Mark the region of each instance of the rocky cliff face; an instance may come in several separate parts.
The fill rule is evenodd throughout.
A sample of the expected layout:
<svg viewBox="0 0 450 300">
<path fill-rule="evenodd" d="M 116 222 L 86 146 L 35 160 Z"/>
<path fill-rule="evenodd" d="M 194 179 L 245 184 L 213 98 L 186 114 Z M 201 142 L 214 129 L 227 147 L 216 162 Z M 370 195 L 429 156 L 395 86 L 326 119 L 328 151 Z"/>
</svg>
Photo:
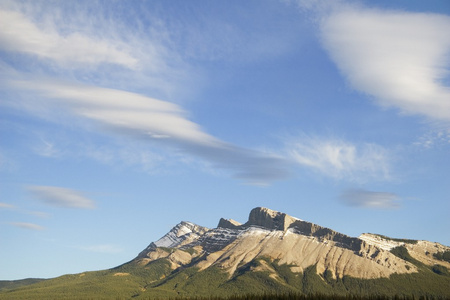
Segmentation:
<svg viewBox="0 0 450 300">
<path fill-rule="evenodd" d="M 290 224 L 297 219 L 291 217 L 284 213 L 274 211 L 266 208 L 258 207 L 253 209 L 250 213 L 248 221 L 243 227 L 258 226 L 271 230 L 279 230 L 283 231 L 287 230 Z"/>
<path fill-rule="evenodd" d="M 242 224 L 236 221 L 231 219 L 227 219 L 221 218 L 217 227 L 220 228 L 236 229 L 240 227 Z"/>
<path fill-rule="evenodd" d="M 318 274 L 330 273 L 333 278 L 341 278 L 347 275 L 353 277 L 366 279 L 388 277 L 394 273 L 403 274 L 418 272 L 416 265 L 395 255 L 391 251 L 394 247 L 405 246 L 414 258 L 429 265 L 436 264 L 433 253 L 450 250 L 450 248 L 439 244 L 421 241 L 416 244 L 410 244 L 391 240 L 374 235 L 366 234 L 358 238 L 350 237 L 327 228 L 292 217 L 284 213 L 277 212 L 266 208 L 259 207 L 252 210 L 246 223 L 242 224 L 233 220 L 221 219 L 216 229 L 210 229 L 187 222 L 183 222 L 177 225 L 167 234 L 155 243 L 152 243 L 136 258 L 142 265 L 163 257 L 169 260 L 173 269 L 189 264 L 203 270 L 213 266 L 217 267 L 227 272 L 231 277 L 240 267 L 260 258 L 270 259 L 280 264 L 286 264 L 290 266 L 291 271 L 300 273 L 310 266 L 315 266 Z M 450 267 L 445 261 L 440 264 Z M 171 252 L 162 248 L 172 248 Z M 272 272 L 269 267 L 266 271 Z"/>
</svg>

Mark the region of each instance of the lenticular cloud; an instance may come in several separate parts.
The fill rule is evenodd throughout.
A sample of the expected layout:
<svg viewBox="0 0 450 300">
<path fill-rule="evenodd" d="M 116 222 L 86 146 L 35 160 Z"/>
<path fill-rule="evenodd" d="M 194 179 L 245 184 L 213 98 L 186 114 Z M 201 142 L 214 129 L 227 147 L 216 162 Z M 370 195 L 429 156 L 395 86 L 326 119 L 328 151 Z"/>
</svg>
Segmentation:
<svg viewBox="0 0 450 300">
<path fill-rule="evenodd" d="M 95 204 L 93 200 L 87 198 L 78 191 L 66 188 L 50 186 L 29 186 L 28 189 L 32 195 L 41 201 L 50 205 L 54 206 L 70 208 L 91 209 L 95 208 Z"/>
<path fill-rule="evenodd" d="M 345 204 L 350 206 L 357 207 L 370 208 L 393 209 L 400 207 L 399 201 L 399 197 L 393 193 L 383 192 L 378 192 L 356 189 L 351 189 L 343 192 L 340 196 L 341 201 Z"/>
<path fill-rule="evenodd" d="M 275 180 L 279 180 L 290 176 L 290 167 L 286 160 L 274 154 L 240 147 L 225 142 L 205 132 L 198 124 L 187 119 L 182 108 L 175 104 L 126 91 L 42 80 L 25 80 L 21 81 L 9 81 L 10 86 L 13 86 L 24 91 L 31 90 L 49 107 L 62 110 L 82 119 L 94 121 L 103 130 L 117 135 L 121 134 L 131 138 L 156 141 L 184 153 L 192 154 L 209 162 L 217 169 L 232 170 L 234 177 L 244 180 L 247 184 L 265 185 Z M 29 110 L 36 113 L 33 107 Z"/>
<path fill-rule="evenodd" d="M 450 87 L 444 83 L 449 76 L 450 66 L 450 17 L 436 14 L 389 12 L 384 12 L 373 10 L 346 9 L 331 14 L 321 23 L 321 31 L 323 42 L 331 57 L 355 89 L 375 97 L 381 105 L 398 107 L 403 113 L 412 114 L 422 114 L 433 120 L 450 121 Z"/>
</svg>

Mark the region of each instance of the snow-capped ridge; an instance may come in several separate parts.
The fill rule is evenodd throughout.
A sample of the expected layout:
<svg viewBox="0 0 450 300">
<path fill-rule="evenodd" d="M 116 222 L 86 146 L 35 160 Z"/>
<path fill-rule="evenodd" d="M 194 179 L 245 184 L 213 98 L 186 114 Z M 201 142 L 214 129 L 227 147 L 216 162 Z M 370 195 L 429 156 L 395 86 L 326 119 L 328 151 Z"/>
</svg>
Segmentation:
<svg viewBox="0 0 450 300">
<path fill-rule="evenodd" d="M 406 243 L 402 242 L 396 241 L 392 239 L 381 237 L 380 235 L 368 233 L 364 233 L 359 236 L 359 240 L 360 239 L 371 245 L 377 246 L 378 247 L 384 250 L 389 251 L 396 247 L 401 246 L 402 246 Z"/>
<path fill-rule="evenodd" d="M 167 234 L 154 243 L 158 247 L 164 247 L 171 248 L 179 246 L 183 244 L 189 243 L 203 235 L 203 234 L 211 229 L 201 226 L 197 225 L 193 223 L 185 221 L 183 221 L 178 224 Z"/>
<path fill-rule="evenodd" d="M 154 249 L 159 247 L 170 248 L 175 248 L 192 242 L 197 239 L 211 229 L 186 221 L 182 221 L 171 229 L 168 233 L 155 242 L 150 243 L 138 256 L 139 257 L 145 256 L 148 252 Z"/>
</svg>

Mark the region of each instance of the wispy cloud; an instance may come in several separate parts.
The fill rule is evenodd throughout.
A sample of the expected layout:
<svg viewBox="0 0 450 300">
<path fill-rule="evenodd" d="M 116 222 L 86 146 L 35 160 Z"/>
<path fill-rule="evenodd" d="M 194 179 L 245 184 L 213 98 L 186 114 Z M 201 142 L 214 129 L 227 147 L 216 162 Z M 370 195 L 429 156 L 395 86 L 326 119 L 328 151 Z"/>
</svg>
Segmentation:
<svg viewBox="0 0 450 300">
<path fill-rule="evenodd" d="M 0 170 L 3 171 L 8 171 L 12 170 L 16 168 L 16 163 L 14 159 L 12 158 L 10 154 L 8 154 L 4 153 L 0 148 Z"/>
<path fill-rule="evenodd" d="M 70 33 L 66 35 L 62 35 L 53 27 L 47 28 L 39 27 L 23 14 L 21 12 L 4 9 L 0 11 L 0 43 L 2 49 L 13 52 L 21 52 L 52 60 L 65 65 L 69 64 L 76 66 L 81 63 L 90 65 L 104 63 L 111 63 L 121 65 L 133 69 L 137 66 L 138 60 L 123 49 L 126 48 L 124 44 L 119 44 L 115 41 L 94 39 L 81 33 Z"/>
<path fill-rule="evenodd" d="M 383 192 L 378 192 L 359 189 L 349 189 L 342 192 L 340 196 L 340 200 L 345 204 L 349 206 L 366 208 L 387 209 L 394 209 L 400 207 L 400 200 L 399 196 L 393 193 Z"/>
<path fill-rule="evenodd" d="M 71 208 L 88 209 L 92 209 L 96 207 L 94 201 L 84 196 L 81 192 L 71 189 L 59 187 L 51 186 L 29 186 L 28 189 L 34 197 L 43 202 L 49 205 L 61 207 Z"/>
<path fill-rule="evenodd" d="M 19 222 L 11 222 L 10 224 L 16 227 L 23 228 L 23 229 L 36 230 L 41 230 L 45 229 L 44 227 L 33 223 Z"/>
<path fill-rule="evenodd" d="M 383 106 L 398 107 L 403 113 L 424 115 L 433 120 L 450 122 L 450 86 L 444 82 L 449 75 L 450 63 L 448 56 L 450 49 L 450 17 L 446 15 L 377 10 L 347 5 L 342 8 L 334 8 L 323 17 L 321 25 L 321 34 L 324 45 L 333 60 L 350 83 L 355 89 L 375 97 L 376 101 Z"/>
<path fill-rule="evenodd" d="M 6 78 L 23 71 L 48 75 L 100 85 L 149 91 L 158 96 L 175 95 L 183 86 L 183 94 L 194 88 L 197 77 L 180 53 L 173 49 L 173 33 L 167 28 L 167 24 L 151 11 L 139 11 L 140 5 L 120 8 L 120 4 L 89 2 L 90 3 L 74 2 L 57 5 L 39 1 L 37 2 L 8 2 L 0 4 L 1 23 L 2 29 L 0 33 L 0 50 L 15 54 L 2 64 L 2 72 Z"/>
<path fill-rule="evenodd" d="M 357 145 L 341 139 L 317 137 L 304 135 L 290 140 L 288 144 L 288 152 L 293 161 L 302 166 L 318 172 L 323 175 L 338 179 L 352 181 L 383 180 L 387 180 L 391 178 L 390 156 L 387 150 L 380 146 L 375 144 L 365 144 Z"/>
<path fill-rule="evenodd" d="M 6 209 L 11 210 L 18 213 L 30 215 L 41 218 L 46 218 L 50 217 L 50 214 L 45 212 L 37 211 L 32 211 L 24 210 L 14 205 L 7 203 L 0 202 L 0 209 Z"/>
<path fill-rule="evenodd" d="M 450 128 L 435 128 L 437 129 L 430 130 L 418 138 L 416 142 L 414 142 L 414 145 L 424 149 L 449 147 L 450 145 Z"/>
<path fill-rule="evenodd" d="M 88 138 L 84 135 L 76 139 L 69 139 L 63 131 L 59 130 L 54 130 L 50 132 L 41 132 L 35 131 L 31 134 L 38 137 L 32 143 L 31 149 L 38 155 L 49 158 L 61 160 L 69 159 L 90 160 L 115 168 L 121 169 L 126 168 L 133 168 L 150 174 L 154 174 L 168 171 L 168 166 L 180 160 L 174 151 L 168 151 L 167 147 L 159 150 L 151 147 L 145 142 L 138 142 L 130 143 L 126 137 L 97 136 L 97 138 Z"/>
<path fill-rule="evenodd" d="M 56 148 L 55 144 L 47 140 L 45 140 L 41 138 L 40 142 L 35 146 L 33 150 L 39 155 L 41 156 L 48 157 L 57 157 L 61 155 L 60 151 Z"/>
</svg>

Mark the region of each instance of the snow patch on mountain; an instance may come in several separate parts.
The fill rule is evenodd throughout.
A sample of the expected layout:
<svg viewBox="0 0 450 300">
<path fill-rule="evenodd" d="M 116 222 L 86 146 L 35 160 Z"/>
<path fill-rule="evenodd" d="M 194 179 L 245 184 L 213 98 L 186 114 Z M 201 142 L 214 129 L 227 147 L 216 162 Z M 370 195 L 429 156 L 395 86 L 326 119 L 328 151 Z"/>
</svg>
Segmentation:
<svg viewBox="0 0 450 300">
<path fill-rule="evenodd" d="M 205 232 L 202 236 L 190 243 L 185 245 L 184 248 L 191 248 L 197 246 L 202 246 L 203 250 L 208 253 L 216 252 L 220 250 L 235 240 L 242 230 L 238 229 L 223 228 L 219 227 L 218 228 L 212 229 L 207 232 Z"/>
<path fill-rule="evenodd" d="M 158 247 L 164 247 L 171 248 L 179 246 L 182 244 L 188 243 L 199 238 L 204 232 L 209 231 L 209 229 L 195 224 L 190 222 L 183 221 L 174 227 L 171 231 L 154 243 Z"/>
<path fill-rule="evenodd" d="M 359 239 L 360 239 L 364 241 L 368 244 L 376 246 L 384 250 L 389 251 L 394 248 L 396 247 L 405 245 L 405 243 L 403 242 L 399 242 L 392 240 L 386 239 L 374 234 L 366 233 L 359 235 Z"/>
</svg>

